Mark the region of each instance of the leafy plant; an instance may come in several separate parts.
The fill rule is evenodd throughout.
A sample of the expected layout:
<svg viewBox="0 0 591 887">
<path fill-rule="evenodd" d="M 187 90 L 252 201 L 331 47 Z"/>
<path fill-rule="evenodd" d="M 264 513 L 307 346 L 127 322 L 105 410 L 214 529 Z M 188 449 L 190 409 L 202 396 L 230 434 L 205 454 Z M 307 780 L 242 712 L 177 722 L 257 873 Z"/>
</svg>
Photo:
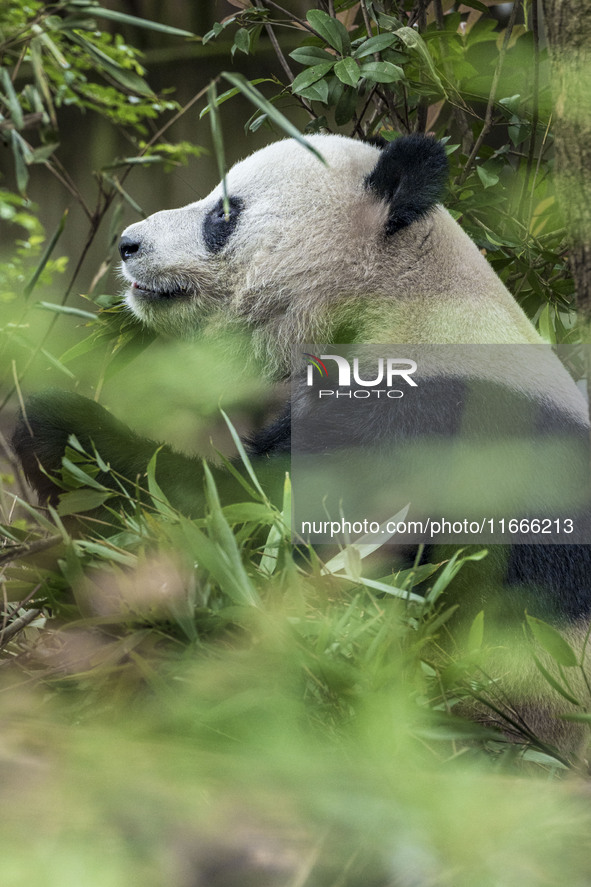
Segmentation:
<svg viewBox="0 0 591 887">
<path fill-rule="evenodd" d="M 275 763 L 262 780 L 275 816 L 283 792 L 302 813 L 288 822 L 328 823 L 329 883 L 346 883 L 351 871 L 365 882 L 374 870 L 358 849 L 359 836 L 375 829 L 382 882 L 397 880 L 407 851 L 423 882 L 498 883 L 498 832 L 511 850 L 506 787 L 490 790 L 491 769 L 523 761 L 545 775 L 584 766 L 578 751 L 562 752 L 513 706 L 509 676 L 529 677 L 541 703 L 586 729 L 590 710 L 585 674 L 586 638 L 580 648 L 552 628 L 529 616 L 527 653 L 498 635 L 483 612 L 457 630 L 463 604 L 446 598 L 452 581 L 487 553 L 458 551 L 441 563 L 423 563 L 421 550 L 412 568 L 372 574 L 368 550 L 352 545 L 323 561 L 318 552 L 291 544 L 289 481 L 281 505 L 269 502 L 234 430 L 229 432 L 242 464 L 227 463 L 245 489 L 241 501 L 221 505 L 212 476 L 206 470 L 206 511 L 195 520 L 178 513 L 156 485 L 157 454 L 139 480 L 120 478 L 102 458 L 71 438 L 61 469 L 62 493 L 57 506 L 41 510 L 29 502 L 7 447 L 2 509 L 0 670 L 19 695 L 29 683 L 43 689 L 39 735 L 48 727 L 51 750 L 64 723 L 77 774 L 86 754 L 80 723 L 100 768 L 121 742 L 135 754 L 145 735 L 164 749 L 161 792 L 169 815 L 181 792 L 197 836 L 196 802 L 183 794 L 186 760 L 199 760 L 187 783 L 200 799 L 212 797 L 226 836 L 234 829 L 216 803 L 234 803 L 237 785 L 251 786 L 256 755 Z M 114 251 L 123 204 L 140 209 L 125 182 L 132 169 L 159 163 L 162 172 L 203 151 L 188 142 L 167 143 L 168 125 L 199 101 L 202 126 L 211 127 L 221 176 L 225 169 L 224 126 L 238 96 L 254 106 L 246 132 L 267 128 L 300 139 L 320 130 L 390 140 L 405 132 L 428 131 L 445 142 L 452 173 L 448 204 L 550 342 L 577 340 L 563 229 L 554 195 L 547 63 L 534 18 L 516 24 L 520 3 L 502 27 L 492 19 L 487 3 L 467 2 L 457 12 L 447 4 L 340 0 L 299 4 L 299 15 L 270 0 L 233 0 L 234 13 L 202 35 L 204 47 L 218 46 L 237 65 L 267 48 L 277 59 L 253 78 L 224 64 L 184 108 L 152 92 L 140 53 L 116 29 L 137 26 L 176 40 L 193 39 L 187 32 L 80 0 L 5 4 L 0 11 L 0 135 L 10 153 L 15 185 L 0 191 L 0 217 L 20 235 L 12 255 L 0 258 L 1 302 L 15 312 L 2 326 L 5 403 L 14 402 L 38 352 L 73 383 L 83 362 L 99 355 L 93 378 L 95 393 L 153 341 L 121 313 L 116 296 L 99 291 Z M 64 110 L 100 115 L 131 147 L 97 171 L 94 204 L 59 162 Z M 87 224 L 83 251 L 58 297 L 46 292 L 51 280 L 67 271 L 66 257 L 54 258 L 67 217 L 47 240 L 27 194 L 33 164 L 58 180 L 81 208 Z M 512 785 L 533 828 L 510 858 L 507 879 L 535 885 L 541 850 L 552 871 L 560 869 L 544 838 L 549 829 L 582 847 L 587 832 L 546 814 L 533 793 Z M 88 329 L 55 355 L 20 306 L 39 290 L 52 317 L 76 317 Z M 463 831 L 467 826 L 462 804 L 487 784 L 493 797 L 478 840 L 488 853 L 482 867 Z M 67 302 L 101 225 L 108 228 L 86 311 Z M 141 845 L 163 840 L 151 819 L 143 828 L 123 804 L 125 827 Z M 91 823 L 104 815 L 88 766 L 82 784 L 93 788 L 87 804 Z M 575 854 L 575 883 L 586 883 L 589 862 Z M 486 780 L 477 771 L 456 769 L 458 758 L 486 768 Z M 333 865 L 352 833 L 356 851 Z M 354 779 L 354 802 L 335 787 Z M 432 805 L 445 770 L 442 811 Z M 119 848 L 114 865 L 128 868 L 127 850 Z M 169 765 L 176 775 L 172 799 L 165 778 Z M 305 774 L 304 790 L 294 786 L 296 770 Z M 307 883 L 303 867 L 290 883 Z M 554 796 L 549 809 L 563 810 Z M 52 843 L 43 826 L 40 841 Z"/>
<path fill-rule="evenodd" d="M 273 1 L 239 4 L 241 11 L 226 21 L 222 30 L 210 32 L 209 39 L 222 39 L 230 27 L 236 28 L 233 49 L 254 54 L 261 31 L 269 36 L 285 75 L 269 99 L 273 106 L 290 107 L 290 98 L 301 104 L 309 119 L 306 131 L 339 131 L 365 138 L 379 135 L 388 140 L 408 131 L 429 131 L 446 142 L 452 174 L 448 206 L 486 255 L 549 342 L 575 341 L 572 280 L 567 270 L 565 232 L 553 190 L 548 59 L 540 44 L 538 20 L 524 4 L 525 25 L 515 24 L 522 4 L 516 3 L 505 27 L 501 28 L 482 3 L 465 4 L 467 11 L 444 10 L 440 0 L 428 5 L 372 2 L 330 4 L 329 12 L 310 3 L 304 19 Z M 286 127 L 254 98 L 252 89 L 242 83 L 240 89 L 260 110 L 246 126 L 251 130 L 270 124 Z M 294 29 L 300 38 L 292 49 Z"/>
</svg>

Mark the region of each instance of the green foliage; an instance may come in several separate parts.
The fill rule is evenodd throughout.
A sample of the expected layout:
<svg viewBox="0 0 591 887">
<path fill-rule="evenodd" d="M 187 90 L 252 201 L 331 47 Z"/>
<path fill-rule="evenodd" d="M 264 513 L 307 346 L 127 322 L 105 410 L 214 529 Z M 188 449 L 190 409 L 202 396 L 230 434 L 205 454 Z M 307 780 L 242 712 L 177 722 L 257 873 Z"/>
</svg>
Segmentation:
<svg viewBox="0 0 591 887">
<path fill-rule="evenodd" d="M 0 109 L 1 117 L 0 134 L 13 151 L 18 186 L 22 195 L 26 192 L 29 165 L 36 163 L 45 163 L 57 149 L 58 112 L 62 107 L 73 106 L 82 111 L 89 108 L 117 124 L 145 134 L 145 121 L 156 118 L 163 110 L 175 109 L 175 103 L 158 99 L 145 81 L 138 51 L 126 44 L 121 35 L 98 31 L 96 16 L 112 18 L 111 12 L 93 3 L 63 2 L 54 4 L 28 3 L 11 4 L 0 11 Z M 37 135 L 41 145 L 33 147 L 23 133 L 32 129 Z M 24 75 L 14 79 L 22 71 Z"/>
<path fill-rule="evenodd" d="M 241 818 L 245 818 L 249 847 L 259 826 L 264 851 L 288 835 L 289 884 L 427 883 L 536 885 L 560 882 L 568 853 L 570 884 L 584 886 L 589 881 L 588 812 L 572 793 L 563 797 L 547 779 L 563 769 L 582 769 L 591 712 L 591 692 L 586 675 L 588 638 L 572 638 L 528 615 L 525 642 L 510 640 L 486 610 L 466 616 L 471 600 L 449 600 L 454 581 L 474 568 L 471 590 L 479 600 L 478 569 L 488 563 L 485 551 L 457 551 L 440 564 L 417 561 L 411 569 L 371 570 L 376 547 L 351 545 L 327 558 L 291 544 L 289 478 L 281 505 L 269 502 L 233 426 L 227 421 L 244 496 L 222 506 L 211 473 L 206 469 L 205 510 L 196 520 L 177 513 L 156 482 L 157 452 L 134 487 L 71 437 L 58 481 L 63 491 L 55 508 L 38 509 L 15 487 L 9 453 L 0 491 L 0 585 L 4 601 L 0 645 L 7 772 L 0 794 L 9 815 L 0 834 L 6 883 L 50 885 L 83 878 L 90 884 L 180 884 L 197 879 L 199 861 L 241 851 Z M 283 75 L 261 68 L 253 80 L 236 70 L 221 72 L 202 93 L 201 117 L 212 124 L 220 173 L 225 172 L 223 128 L 237 95 L 254 105 L 247 132 L 267 127 L 305 142 L 306 133 L 328 131 L 391 140 L 408 131 L 429 131 L 446 143 L 452 174 L 448 204 L 549 341 L 575 341 L 572 283 L 566 269 L 564 230 L 554 195 L 547 60 L 530 26 L 498 27 L 478 0 L 456 7 L 410 2 L 308 2 L 302 17 L 273 3 L 234 0 L 235 14 L 213 24 L 200 42 L 219 45 L 237 65 L 273 48 Z M 99 392 L 153 341 L 100 286 L 113 253 L 124 204 L 140 209 L 125 182 L 130 169 L 159 164 L 164 172 L 204 152 L 189 142 L 168 143 L 160 115 L 183 110 L 151 90 L 140 52 L 117 31 L 133 24 L 178 41 L 188 32 L 79 0 L 52 3 L 20 2 L 0 6 L 0 136 L 11 159 L 15 190 L 0 190 L 0 220 L 15 237 L 13 254 L 0 256 L 0 303 L 19 310 L 1 326 L 3 386 L 27 387 L 30 356 L 38 352 L 71 383 Z M 54 257 L 67 217 L 47 239 L 27 194 L 33 164 L 62 182 L 88 222 L 88 244 L 95 242 L 101 221 L 108 219 L 88 311 L 66 304 L 76 277 L 57 295 L 46 287 L 66 269 L 66 257 Z M 65 111 L 100 115 L 131 147 L 96 171 L 95 204 L 65 175 L 59 161 Z M 56 352 L 36 341 L 35 312 L 19 312 L 30 294 L 42 293 L 44 313 L 84 323 L 86 330 Z M 521 712 L 516 689 L 582 733 L 580 748 L 561 749 Z M 515 764 L 544 778 L 509 781 Z M 26 867 L 16 855 L 25 844 L 30 850 Z M 96 850 L 105 835 L 109 853 Z"/>
<path fill-rule="evenodd" d="M 494 268 L 550 342 L 577 341 L 574 325 L 574 289 L 566 263 L 564 224 L 556 203 L 552 175 L 552 147 L 550 90 L 547 57 L 535 32 L 512 22 L 502 31 L 482 3 L 467 4 L 473 12 L 437 12 L 435 3 L 422 21 L 413 2 L 392 4 L 365 3 L 365 17 L 349 3 L 335 4 L 334 14 L 312 2 L 304 20 L 271 4 L 238 4 L 243 10 L 206 35 L 207 40 L 224 37 L 227 28 L 237 27 L 234 47 L 252 53 L 262 27 L 273 27 L 283 65 L 297 64 L 292 76 L 273 91 L 274 115 L 255 115 L 249 125 L 253 131 L 262 125 L 275 125 L 287 131 L 276 104 L 289 105 L 289 96 L 298 100 L 309 116 L 307 131 L 339 131 L 362 137 L 380 135 L 389 140 L 404 132 L 426 130 L 447 142 L 452 175 L 448 207 L 486 254 Z M 292 38 L 294 22 L 300 35 L 296 48 L 282 49 L 282 38 Z"/>
<path fill-rule="evenodd" d="M 0 140 L 11 152 L 18 195 L 4 189 L 0 193 L 0 219 L 24 227 L 28 234 L 27 240 L 17 240 L 14 256 L 0 259 L 0 301 L 11 301 L 30 279 L 33 285 L 25 289 L 27 296 L 35 285 L 49 283 L 52 273 L 65 271 L 67 258 L 51 259 L 51 253 L 61 233 L 63 224 L 43 250 L 44 233 L 26 196 L 31 165 L 43 165 L 61 181 L 87 214 L 93 234 L 112 204 L 131 199 L 122 187 L 122 180 L 136 163 L 159 162 L 168 170 L 200 151 L 189 144 L 167 145 L 162 139 L 159 152 L 153 143 L 146 140 L 147 125 L 166 111 L 179 110 L 177 102 L 157 97 L 146 81 L 138 50 L 128 44 L 120 34 L 98 30 L 98 19 L 137 25 L 177 36 L 191 36 L 188 32 L 103 9 L 98 3 L 74 1 L 52 3 L 22 2 L 2 5 L 0 9 Z M 94 112 L 124 133 L 139 155 L 108 165 L 104 172 L 97 172 L 98 183 L 97 206 L 92 210 L 76 184 L 62 167 L 59 158 L 61 111 L 74 108 L 80 113 Z M 114 177 L 108 170 L 122 167 L 122 176 Z"/>
<path fill-rule="evenodd" d="M 309 117 L 308 131 L 343 130 L 353 135 L 393 138 L 402 132 L 426 127 L 445 141 L 453 174 L 450 207 L 488 255 L 498 273 L 516 289 L 544 335 L 553 341 L 574 336 L 562 235 L 551 184 L 544 59 L 525 28 L 501 33 L 478 3 L 470 15 L 452 12 L 418 21 L 400 3 L 396 16 L 378 4 L 365 3 L 364 15 L 350 3 L 335 4 L 335 13 L 311 5 L 304 19 L 287 19 L 274 8 L 241 3 L 238 12 L 203 36 L 203 43 L 232 34 L 231 54 L 253 55 L 271 26 L 281 62 L 299 67 L 286 83 L 264 76 L 251 81 L 235 71 L 219 75 L 232 86 L 220 95 L 213 81 L 200 116 L 210 115 L 221 176 L 225 168 L 221 114 L 238 93 L 257 108 L 248 127 L 273 126 L 307 144 L 305 137 L 279 108 L 297 101 Z M 423 687 L 428 657 L 433 700 L 449 705 L 471 691 L 476 653 L 486 651 L 483 613 L 469 631 L 467 658 L 440 662 L 426 652 L 457 611 L 445 602 L 446 589 L 466 562 L 483 558 L 486 552 L 456 553 L 445 564 L 423 564 L 408 572 L 376 577 L 363 571 L 365 552 L 352 545 L 323 566 L 313 551 L 304 558 L 292 550 L 288 535 L 289 486 L 281 515 L 267 500 L 232 427 L 230 432 L 246 467 L 242 483 L 252 500 L 220 507 L 212 476 L 206 475 L 207 516 L 192 522 L 176 513 L 157 486 L 153 462 L 149 465 L 141 505 L 95 453 L 84 453 L 73 438 L 62 468 L 63 493 L 58 508 L 26 532 L 10 530 L 15 562 L 3 580 L 8 601 L 34 592 L 40 604 L 87 619 L 87 604 L 77 600 L 77 583 L 92 572 L 140 566 L 149 557 L 181 557 L 183 596 L 154 628 L 173 645 L 236 625 L 251 630 L 250 610 L 268 610 L 279 588 L 294 598 L 306 638 L 323 607 L 324 594 L 337 594 L 323 655 L 344 646 L 338 632 L 366 638 L 380 661 L 385 612 L 402 648 L 414 650 L 413 668 Z M 175 103 L 158 99 L 147 84 L 139 53 L 117 33 L 97 30 L 97 18 L 126 26 L 130 16 L 74 0 L 57 4 L 23 3 L 1 10 L 0 135 L 12 149 L 17 186 L 24 192 L 31 163 L 53 164 L 59 141 L 59 114 L 67 106 L 100 114 L 130 139 L 138 153 L 111 161 L 99 174 L 99 203 L 88 213 L 94 237 L 97 219 L 122 201 L 136 205 L 122 183 L 133 166 L 162 163 L 166 170 L 203 150 L 185 142 L 170 146 L 163 138 L 145 139 L 146 123 Z M 71 379 L 92 353 L 101 354 L 100 387 L 145 349 L 153 339 L 122 313 L 115 297 L 94 295 L 100 314 L 46 300 L 44 309 L 84 319 L 90 332 L 58 355 L 43 349 L 45 357 Z M 66 219 L 46 244 L 33 208 L 24 196 L 5 191 L 0 194 L 1 218 L 26 231 L 14 254 L 2 264 L 4 301 L 46 285 L 66 260 L 51 258 Z M 570 648 L 555 630 L 529 617 L 530 630 L 551 662 L 535 666 L 555 692 L 580 708 L 586 705 L 551 668 L 572 666 Z M 32 574 L 27 546 L 42 545 L 45 533 L 56 540 L 42 556 L 53 567 Z M 34 352 L 23 323 L 5 329 L 7 340 Z M 188 35 L 172 27 L 144 21 L 140 25 L 176 37 Z M 343 708 L 345 698 L 325 686 L 319 696 Z M 63 523 L 74 515 L 87 515 L 72 536 Z M 527 60 L 535 62 L 536 78 L 524 83 L 523 72 Z M 281 49 L 284 35 L 292 37 L 296 22 L 298 46 Z M 119 215 L 115 211 L 108 240 L 115 242 Z M 107 486 L 95 480 L 100 470 L 112 480 Z M 111 507 L 123 494 L 128 502 L 123 510 Z M 481 697 L 491 685 L 476 679 Z M 24 140 L 32 128 L 40 145 Z M 142 625 L 146 614 L 136 613 L 131 620 Z M 350 665 L 357 654 L 355 644 L 346 658 Z M 37 513 L 23 502 L 29 520 Z"/>
<path fill-rule="evenodd" d="M 11 227 L 15 225 L 23 229 L 26 237 L 15 238 L 15 248 L 12 254 L 0 263 L 0 303 L 6 303 L 17 299 L 20 294 L 27 290 L 33 278 L 29 278 L 33 260 L 40 255 L 45 238 L 43 229 L 30 203 L 19 195 L 0 188 L 0 220 Z M 48 255 L 46 260 L 38 264 L 34 275 L 35 281 L 45 285 L 50 283 L 54 273 L 62 273 L 65 269 L 68 259 L 64 257 L 50 261 Z"/>
<path fill-rule="evenodd" d="M 581 717 L 590 711 L 591 693 L 577 695 L 562 669 L 576 667 L 584 676 L 585 650 L 577 659 L 570 644 L 552 627 L 528 616 L 532 633 L 548 662 L 504 643 L 501 652 L 490 642 L 483 611 L 469 625 L 465 644 L 445 651 L 439 646 L 459 608 L 446 602 L 445 592 L 467 563 L 484 559 L 487 552 L 455 552 L 447 562 L 416 566 L 376 578 L 362 568 L 362 561 L 380 547 L 353 544 L 324 564 L 316 552 L 293 549 L 289 528 L 290 490 L 286 482 L 282 512 L 268 501 L 234 429 L 230 427 L 244 464 L 246 500 L 221 506 L 211 472 L 205 471 L 206 514 L 192 521 L 175 510 L 156 481 L 157 452 L 133 492 L 96 452 L 87 453 L 72 436 L 57 481 L 63 489 L 58 506 L 46 518 L 20 500 L 29 517 L 28 532 L 9 530 L 2 586 L 6 601 L 35 600 L 36 608 L 91 630 L 99 621 L 111 636 L 133 643 L 134 660 L 127 660 L 125 644 L 114 658 L 106 652 L 80 674 L 71 671 L 65 683 L 87 703 L 89 693 L 109 696 L 113 684 L 137 687 L 152 670 L 173 662 L 183 646 L 221 640 L 232 646 L 234 636 L 257 648 L 266 619 L 284 618 L 298 649 L 299 680 L 310 723 L 331 733 L 357 718 L 368 700 L 388 687 L 414 699 L 411 721 L 437 741 L 483 743 L 498 755 L 512 753 L 505 736 L 438 715 L 474 698 L 526 744 L 544 754 L 544 765 L 563 766 L 570 759 L 514 712 L 511 685 L 501 691 L 496 675 L 508 655 L 513 667 L 519 658 L 521 692 L 540 694 L 556 692 L 563 704 L 548 703 L 572 719 L 572 704 Z M 4 658 L 16 659 L 42 629 L 23 631 L 3 645 Z M 63 683 L 40 661 L 34 669 L 37 679 L 59 691 Z M 8 617 L 20 618 L 20 605 Z M 523 672 L 530 675 L 524 687 Z M 544 679 L 540 688 L 537 671 Z"/>
</svg>

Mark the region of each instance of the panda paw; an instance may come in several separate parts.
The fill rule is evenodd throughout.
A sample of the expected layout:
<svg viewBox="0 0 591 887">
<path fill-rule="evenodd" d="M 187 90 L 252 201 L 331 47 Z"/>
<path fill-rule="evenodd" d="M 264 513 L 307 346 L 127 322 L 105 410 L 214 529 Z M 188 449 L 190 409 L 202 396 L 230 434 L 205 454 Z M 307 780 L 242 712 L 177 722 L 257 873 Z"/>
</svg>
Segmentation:
<svg viewBox="0 0 591 887">
<path fill-rule="evenodd" d="M 49 501 L 54 505 L 61 490 L 50 478 L 59 474 L 69 437 L 74 434 L 86 452 L 92 453 L 95 446 L 105 460 L 109 460 L 109 453 L 103 450 L 113 441 L 129 435 L 129 429 L 113 417 L 99 404 L 77 394 L 51 389 L 33 397 L 27 401 L 12 437 L 12 446 L 18 457 L 28 480 L 38 494 L 41 502 Z"/>
</svg>

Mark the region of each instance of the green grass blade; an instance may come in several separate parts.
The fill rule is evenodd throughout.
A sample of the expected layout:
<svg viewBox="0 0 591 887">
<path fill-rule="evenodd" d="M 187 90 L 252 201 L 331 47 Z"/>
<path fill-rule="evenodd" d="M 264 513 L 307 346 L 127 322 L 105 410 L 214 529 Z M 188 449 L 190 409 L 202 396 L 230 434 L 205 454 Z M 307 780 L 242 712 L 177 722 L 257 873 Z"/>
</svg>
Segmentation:
<svg viewBox="0 0 591 887">
<path fill-rule="evenodd" d="M 218 108 L 218 101 L 216 84 L 213 80 L 208 89 L 208 98 L 210 110 L 210 121 L 212 138 L 215 155 L 222 187 L 222 194 L 224 214 L 227 219 L 229 216 L 229 200 L 227 191 L 226 172 L 225 153 L 224 149 L 223 136 Z"/>
<path fill-rule="evenodd" d="M 29 282 L 24 289 L 24 297 L 28 298 L 35 287 L 54 249 L 64 230 L 68 213 L 68 209 L 66 209 L 63 214 L 57 227 L 49 241 L 37 266 Z"/>
<path fill-rule="evenodd" d="M 266 114 L 270 120 L 283 130 L 289 137 L 293 138 L 318 158 L 326 166 L 326 162 L 321 154 L 282 113 L 257 90 L 247 78 L 240 74 L 224 71 L 220 75 L 240 90 L 240 92 L 258 108 Z"/>
<path fill-rule="evenodd" d="M 240 93 L 242 91 L 237 87 L 233 87 L 216 97 L 216 107 L 218 107 L 229 99 Z M 201 111 L 198 118 L 201 119 L 206 115 L 210 113 L 211 109 L 210 104 L 207 104 Z M 258 78 L 250 82 L 253 86 L 263 82 L 275 82 L 269 78 Z"/>
<path fill-rule="evenodd" d="M 252 481 L 255 488 L 266 503 L 268 503 L 268 499 L 262 488 L 250 461 L 243 444 L 235 429 L 226 413 L 222 410 L 220 410 L 222 416 L 227 425 L 242 461 Z"/>
<path fill-rule="evenodd" d="M 375 538 L 375 534 L 370 534 L 360 537 L 355 542 L 348 546 L 328 561 L 321 572 L 325 573 L 334 573 L 346 568 L 348 561 L 347 550 L 353 548 L 358 550 L 359 558 L 362 559 L 368 556 L 391 540 L 394 533 L 387 534 L 378 542 L 368 542 Z M 395 515 L 382 524 L 379 531 L 380 535 L 388 523 L 404 521 L 410 507 L 409 503 Z"/>
<path fill-rule="evenodd" d="M 193 38 L 197 38 L 193 32 L 128 14 L 105 8 L 95 4 L 89 3 L 85 10 L 91 15 L 140 28 L 146 30 L 151 30 L 170 35 Z"/>
</svg>

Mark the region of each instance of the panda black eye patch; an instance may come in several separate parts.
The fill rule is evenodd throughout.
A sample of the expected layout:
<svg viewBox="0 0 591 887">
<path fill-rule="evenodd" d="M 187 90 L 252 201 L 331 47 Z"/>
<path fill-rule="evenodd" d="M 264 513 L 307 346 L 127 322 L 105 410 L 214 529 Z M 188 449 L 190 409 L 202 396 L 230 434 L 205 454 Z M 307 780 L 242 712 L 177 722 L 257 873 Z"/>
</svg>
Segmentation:
<svg viewBox="0 0 591 887">
<path fill-rule="evenodd" d="M 225 217 L 222 198 L 218 201 L 205 217 L 203 224 L 203 236 L 206 247 L 211 253 L 218 253 L 223 249 L 237 226 L 240 214 L 244 206 L 243 202 L 240 198 L 229 197 L 229 216 Z"/>
</svg>

